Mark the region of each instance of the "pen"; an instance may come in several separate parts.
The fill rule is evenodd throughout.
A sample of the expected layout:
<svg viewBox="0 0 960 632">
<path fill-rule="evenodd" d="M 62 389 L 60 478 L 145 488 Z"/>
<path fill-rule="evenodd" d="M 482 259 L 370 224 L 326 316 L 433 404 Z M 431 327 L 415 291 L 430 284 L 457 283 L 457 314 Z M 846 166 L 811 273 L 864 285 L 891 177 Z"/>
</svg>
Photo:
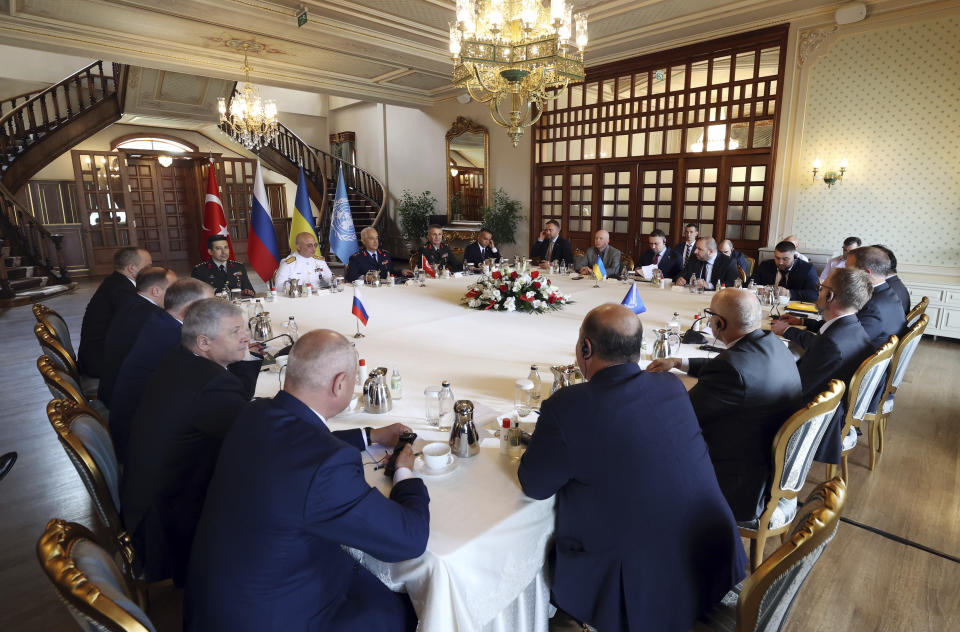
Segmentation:
<svg viewBox="0 0 960 632">
<path fill-rule="evenodd" d="M 376 471 L 384 468 L 387 466 L 384 464 L 379 464 L 381 465 L 377 465 L 373 468 L 375 472 Z M 413 454 L 415 457 L 419 456 L 423 453 L 419 452 Z"/>
</svg>

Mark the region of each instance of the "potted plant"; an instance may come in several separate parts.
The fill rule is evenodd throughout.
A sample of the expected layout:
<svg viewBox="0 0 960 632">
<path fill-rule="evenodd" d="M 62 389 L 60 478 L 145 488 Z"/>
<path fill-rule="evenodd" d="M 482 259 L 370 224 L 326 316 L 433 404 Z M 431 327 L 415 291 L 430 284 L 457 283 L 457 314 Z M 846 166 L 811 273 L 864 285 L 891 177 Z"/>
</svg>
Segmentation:
<svg viewBox="0 0 960 632">
<path fill-rule="evenodd" d="M 491 232 L 494 242 L 497 246 L 515 243 L 517 226 L 524 217 L 521 202 L 510 198 L 508 194 L 500 187 L 494 194 L 494 200 L 492 206 L 481 209 L 482 225 Z"/>
<path fill-rule="evenodd" d="M 438 202 L 431 192 L 427 191 L 415 196 L 408 190 L 404 190 L 397 206 L 397 210 L 401 221 L 401 233 L 409 248 L 414 249 L 423 243 L 428 231 L 430 215 L 435 214 Z"/>
</svg>

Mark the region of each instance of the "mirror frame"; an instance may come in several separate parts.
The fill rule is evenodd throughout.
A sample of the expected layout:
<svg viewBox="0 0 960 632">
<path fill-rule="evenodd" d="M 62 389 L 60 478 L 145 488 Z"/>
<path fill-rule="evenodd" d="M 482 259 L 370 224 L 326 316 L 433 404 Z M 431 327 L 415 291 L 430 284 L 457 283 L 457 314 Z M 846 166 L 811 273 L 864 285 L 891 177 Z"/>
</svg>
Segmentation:
<svg viewBox="0 0 960 632">
<path fill-rule="evenodd" d="M 488 128 L 462 116 L 458 116 L 453 124 L 446 134 L 445 139 L 444 170 L 444 177 L 446 184 L 446 214 L 449 222 L 451 218 L 451 204 L 452 194 L 451 177 L 449 173 L 450 148 L 451 140 L 465 133 L 483 134 L 484 160 L 484 187 L 483 206 L 489 207 L 491 198 L 489 144 L 489 133 Z"/>
</svg>

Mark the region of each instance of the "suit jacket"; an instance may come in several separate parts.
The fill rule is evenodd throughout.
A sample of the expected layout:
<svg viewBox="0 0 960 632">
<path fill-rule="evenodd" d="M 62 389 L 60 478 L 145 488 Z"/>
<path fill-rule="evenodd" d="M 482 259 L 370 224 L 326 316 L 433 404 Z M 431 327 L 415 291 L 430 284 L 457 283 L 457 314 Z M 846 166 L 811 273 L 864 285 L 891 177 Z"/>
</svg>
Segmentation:
<svg viewBox="0 0 960 632">
<path fill-rule="evenodd" d="M 551 259 L 566 263 L 568 265 L 574 265 L 574 255 L 572 247 L 569 241 L 561 236 L 557 236 L 553 249 L 551 253 Z M 538 240 L 531 245 L 530 254 L 530 258 L 540 262 L 546 257 L 547 250 L 549 242 L 545 240 Z"/>
<path fill-rule="evenodd" d="M 150 318 L 164 311 L 163 309 L 137 293 L 135 300 L 131 300 L 126 309 L 115 316 L 109 328 L 104 347 L 104 356 L 101 375 L 98 387 L 98 398 L 110 408 L 115 384 L 121 366 L 128 353 L 135 343 L 141 330 Z"/>
<path fill-rule="evenodd" d="M 205 282 L 212 286 L 217 293 L 225 288 L 228 290 L 237 289 L 253 291 L 252 285 L 248 278 L 245 266 L 238 261 L 228 260 L 224 265 L 226 272 L 221 272 L 220 268 L 210 259 L 195 266 L 190 273 L 192 277 Z"/>
<path fill-rule="evenodd" d="M 717 253 L 710 276 L 710 282 L 715 290 L 720 288 L 721 283 L 727 287 L 733 287 L 738 277 L 737 267 L 731 258 L 721 253 Z M 702 261 L 694 255 L 688 259 L 687 264 L 683 269 L 679 276 L 688 280 L 692 276 L 699 278 L 705 277 L 706 262 Z"/>
<path fill-rule="evenodd" d="M 682 254 L 678 254 L 674 249 L 666 248 L 661 255 L 658 266 L 664 276 L 668 278 L 675 279 L 680 273 L 682 269 Z M 652 264 L 656 255 L 652 250 L 648 249 L 641 254 L 637 267 L 647 266 Z"/>
<path fill-rule="evenodd" d="M 617 249 L 609 245 L 603 251 L 602 261 L 608 277 L 614 277 L 619 276 L 621 265 L 621 252 Z M 578 258 L 577 268 L 585 267 L 592 268 L 597 259 L 598 253 L 596 247 L 592 246 L 586 250 L 585 256 Z"/>
<path fill-rule="evenodd" d="M 357 548 L 383 561 L 396 562 L 414 558 L 424 553 L 429 533 L 429 499 L 424 482 L 413 477 L 394 484 L 389 500 L 365 482 L 360 451 L 365 448 L 359 429 L 331 433 L 321 418 L 298 399 L 282 391 L 270 400 L 257 400 L 243 411 L 226 438 L 210 486 L 196 537 L 185 595 L 186 631 L 230 630 L 236 632 L 268 630 L 405 630 L 416 626 L 397 605 L 402 596 L 392 592 L 342 549 L 341 545 Z"/>
<path fill-rule="evenodd" d="M 681 270 L 685 264 L 684 263 L 684 252 L 688 244 L 684 241 L 679 243 L 672 249 L 679 257 L 681 264 Z M 695 251 L 695 243 L 690 246 L 690 250 L 688 258 L 688 262 L 691 259 L 696 259 Z"/>
<path fill-rule="evenodd" d="M 810 263 L 797 259 L 790 270 L 786 273 L 781 275 L 780 286 L 790 290 L 790 296 L 792 300 L 813 302 L 817 300 L 819 282 L 815 267 Z M 775 284 L 778 269 L 773 259 L 768 259 L 758 264 L 751 278 L 756 284 L 770 286 Z"/>
<path fill-rule="evenodd" d="M 802 385 L 802 405 L 808 403 L 827 388 L 830 379 L 840 379 L 848 386 L 851 378 L 864 359 L 874 351 L 869 338 L 854 313 L 836 319 L 821 336 L 792 326 L 784 332 L 784 336 L 804 349 L 804 355 L 796 362 Z M 839 464 L 841 453 L 841 432 L 846 410 L 846 392 L 815 453 L 815 459 L 821 462 Z"/>
<path fill-rule="evenodd" d="M 501 261 L 501 253 L 497 250 L 492 250 L 489 248 L 484 249 L 484 253 L 481 255 L 481 247 L 476 241 L 466 246 L 464 254 L 464 262 L 478 266 L 482 265 L 485 259 L 490 258 L 497 262 Z"/>
<path fill-rule="evenodd" d="M 448 268 L 453 272 L 461 270 L 462 266 L 445 242 L 438 247 L 434 247 L 432 243 L 429 243 L 420 248 L 419 255 L 426 258 L 429 263 L 435 268 L 440 264 Z"/>
<path fill-rule="evenodd" d="M 249 370 L 245 381 L 212 361 L 195 355 L 183 346 L 177 346 L 165 356 L 148 382 L 131 426 L 125 471 L 121 486 L 122 512 L 125 526 L 132 535 L 135 549 L 148 581 L 156 581 L 172 577 L 178 585 L 183 585 L 191 543 L 223 436 L 252 397 L 261 362 L 247 362 Z"/>
<path fill-rule="evenodd" d="M 127 277 L 116 271 L 103 280 L 88 303 L 82 320 L 81 337 L 78 352 L 78 364 L 81 372 L 92 377 L 100 377 L 102 371 L 104 348 L 108 328 L 115 314 L 130 299 L 137 294 L 135 284 Z"/>
<path fill-rule="evenodd" d="M 733 516 L 720 491 L 699 426 L 682 383 L 675 375 L 643 372 L 634 362 L 601 369 L 589 382 L 562 389 L 543 402 L 541 416 L 517 474 L 525 494 L 539 500 L 557 494 L 556 534 L 550 555 L 553 560 L 552 587 L 554 602 L 573 616 L 602 630 L 688 631 L 699 613 L 717 602 L 744 575 L 745 557 Z"/>
<path fill-rule="evenodd" d="M 369 270 L 379 270 L 381 278 L 387 278 L 390 274 L 395 274 L 391 257 L 389 252 L 378 248 L 376 260 L 363 248 L 349 257 L 345 274 L 345 282 L 352 282 L 359 278 L 363 278 Z"/>
<path fill-rule="evenodd" d="M 720 486 L 738 521 L 742 522 L 757 518 L 765 502 L 767 486 L 772 475 L 771 455 L 773 438 L 780 427 L 801 405 L 802 384 L 794 359 L 785 345 L 772 333 L 758 329 L 744 336 L 732 346 L 712 359 L 690 358 L 688 374 L 700 380 L 688 393 L 704 435 Z"/>
<path fill-rule="evenodd" d="M 900 278 L 896 274 L 887 278 L 886 282 L 902 304 L 905 316 L 910 311 L 911 301 L 908 289 L 905 286 Z"/>
<path fill-rule="evenodd" d="M 732 252 L 731 257 L 736 265 L 740 268 L 744 270 L 745 274 L 748 270 L 748 266 L 745 255 L 739 251 L 733 248 Z"/>
<path fill-rule="evenodd" d="M 858 319 L 869 337 L 874 350 L 878 349 L 888 340 L 891 335 L 902 337 L 906 329 L 906 321 L 901 302 L 887 283 L 883 283 L 873 288 L 873 292 L 871 298 L 857 314 Z M 804 325 L 813 332 L 818 332 L 823 322 L 804 318 Z"/>
</svg>

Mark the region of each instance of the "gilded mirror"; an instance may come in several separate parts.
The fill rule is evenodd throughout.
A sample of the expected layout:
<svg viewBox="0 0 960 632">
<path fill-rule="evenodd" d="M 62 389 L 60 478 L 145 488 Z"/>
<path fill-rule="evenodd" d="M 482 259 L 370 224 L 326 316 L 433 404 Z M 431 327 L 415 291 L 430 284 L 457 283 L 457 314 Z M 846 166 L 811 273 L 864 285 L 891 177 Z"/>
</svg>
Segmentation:
<svg viewBox="0 0 960 632">
<path fill-rule="evenodd" d="M 458 117 L 454 124 L 446 134 L 446 149 L 447 213 L 450 221 L 481 221 L 481 209 L 489 204 L 489 144 L 487 128 L 463 117 Z"/>
</svg>

